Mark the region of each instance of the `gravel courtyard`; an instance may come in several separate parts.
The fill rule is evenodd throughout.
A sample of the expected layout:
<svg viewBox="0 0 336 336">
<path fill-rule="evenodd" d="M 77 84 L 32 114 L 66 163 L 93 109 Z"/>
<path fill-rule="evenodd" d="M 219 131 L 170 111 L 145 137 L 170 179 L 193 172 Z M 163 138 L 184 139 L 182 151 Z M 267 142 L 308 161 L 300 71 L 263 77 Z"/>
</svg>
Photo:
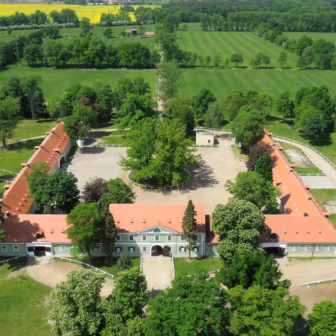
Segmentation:
<svg viewBox="0 0 336 336">
<path fill-rule="evenodd" d="M 239 172 L 246 171 L 246 167 L 244 163 L 235 159 L 232 154 L 230 148 L 231 141 L 227 139 L 229 134 L 221 132 L 217 134 L 219 144 L 219 148 L 198 148 L 196 152 L 202 155 L 202 159 L 198 168 L 192 166 L 190 169 L 192 176 L 188 184 L 179 189 L 163 191 L 152 191 L 146 190 L 133 185 L 133 189 L 136 193 L 136 203 L 141 204 L 185 204 L 191 199 L 196 204 L 205 204 L 206 213 L 210 214 L 218 203 L 226 203 L 230 195 L 224 188 L 225 181 L 229 179 L 233 180 Z M 126 155 L 126 148 L 106 148 L 84 147 L 79 155 L 71 161 L 66 169 L 74 174 L 78 179 L 78 186 L 81 191 L 89 177 L 101 177 L 105 179 L 109 179 L 120 177 L 127 183 L 127 172 L 122 170 L 118 163 L 121 156 Z"/>
</svg>

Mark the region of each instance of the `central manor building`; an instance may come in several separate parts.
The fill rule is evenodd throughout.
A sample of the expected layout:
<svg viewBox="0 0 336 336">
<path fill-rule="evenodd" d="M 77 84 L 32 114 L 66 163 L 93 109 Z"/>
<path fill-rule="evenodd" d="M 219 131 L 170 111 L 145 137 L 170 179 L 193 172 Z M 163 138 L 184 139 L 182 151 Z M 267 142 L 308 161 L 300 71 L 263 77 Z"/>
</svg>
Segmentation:
<svg viewBox="0 0 336 336">
<path fill-rule="evenodd" d="M 47 215 L 34 214 L 35 210 L 34 203 L 30 196 L 25 173 L 29 174 L 33 163 L 45 160 L 50 166 L 50 174 L 59 169 L 70 151 L 71 143 L 63 129 L 63 124 L 59 123 L 47 136 L 29 161 L 23 164 L 21 172 L 11 184 L 7 186 L 1 204 L 5 217 L 5 223 L 0 225 L 5 231 L 5 240 L 0 245 L 0 256 L 18 256 L 27 254 L 38 256 L 71 256 L 72 243 L 65 232 L 67 228 L 66 215 L 53 214 Z M 293 256 L 336 256 L 336 230 L 328 218 L 330 214 L 323 211 L 309 191 L 309 186 L 303 184 L 302 180 L 282 153 L 282 148 L 276 145 L 271 134 L 266 131 L 260 141 L 269 144 L 272 149 L 273 175 L 274 183 L 281 191 L 280 202 L 281 215 L 265 215 L 265 230 L 261 236 L 260 247 L 270 253 Z M 109 209 L 113 215 L 118 231 L 115 247 L 115 257 L 126 251 L 132 256 L 146 255 L 151 256 L 159 255 L 180 257 L 188 256 L 187 243 L 183 237 L 182 222 L 187 204 L 111 204 Z M 217 256 L 218 236 L 212 232 L 210 214 L 205 213 L 204 204 L 195 204 L 197 215 L 197 242 L 192 251 L 193 256 Z M 104 256 L 100 244 L 97 244 L 93 252 L 94 256 Z"/>
</svg>

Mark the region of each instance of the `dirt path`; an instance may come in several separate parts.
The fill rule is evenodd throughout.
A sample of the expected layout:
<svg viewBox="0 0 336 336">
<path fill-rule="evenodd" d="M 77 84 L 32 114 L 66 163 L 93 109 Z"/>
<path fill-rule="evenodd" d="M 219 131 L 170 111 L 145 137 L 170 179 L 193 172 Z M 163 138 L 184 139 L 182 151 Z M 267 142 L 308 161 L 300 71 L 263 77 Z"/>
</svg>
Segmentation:
<svg viewBox="0 0 336 336">
<path fill-rule="evenodd" d="M 143 258 L 143 273 L 146 277 L 147 282 L 148 286 L 148 290 L 155 296 L 159 292 L 165 289 L 170 285 L 173 278 L 173 273 L 172 262 L 171 258 L 167 257 L 160 256 L 154 257 L 147 256 Z"/>
<path fill-rule="evenodd" d="M 291 288 L 299 287 L 304 286 L 305 282 L 317 281 L 333 277 L 336 277 L 336 259 L 317 259 L 310 261 L 305 261 L 291 260 L 290 265 L 280 265 L 280 268 L 283 273 L 283 278 L 291 280 L 292 284 Z"/>
<path fill-rule="evenodd" d="M 324 159 L 323 157 L 313 150 L 306 146 L 291 141 L 278 138 L 275 136 L 273 136 L 275 140 L 288 143 L 297 147 L 304 151 L 315 165 L 319 167 L 325 172 L 331 182 L 336 186 L 336 169 L 331 166 L 329 162 Z"/>
<path fill-rule="evenodd" d="M 50 287 L 55 288 L 58 283 L 67 279 L 67 275 L 71 270 L 83 268 L 81 266 L 76 264 L 63 262 L 57 262 L 51 259 L 48 264 L 39 264 L 25 267 L 27 274 L 35 280 L 44 284 Z M 114 282 L 111 278 L 106 278 L 101 292 L 101 296 L 106 297 L 111 294 L 114 287 Z"/>
</svg>

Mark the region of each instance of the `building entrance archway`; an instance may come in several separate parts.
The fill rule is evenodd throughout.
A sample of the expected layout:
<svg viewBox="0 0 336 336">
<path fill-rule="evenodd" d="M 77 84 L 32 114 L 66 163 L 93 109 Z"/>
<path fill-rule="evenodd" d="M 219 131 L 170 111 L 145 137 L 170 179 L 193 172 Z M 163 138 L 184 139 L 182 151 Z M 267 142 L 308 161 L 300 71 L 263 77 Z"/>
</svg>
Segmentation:
<svg viewBox="0 0 336 336">
<path fill-rule="evenodd" d="M 151 256 L 158 256 L 163 254 L 163 248 L 161 246 L 157 245 L 153 246 L 152 245 L 151 252 Z"/>
</svg>

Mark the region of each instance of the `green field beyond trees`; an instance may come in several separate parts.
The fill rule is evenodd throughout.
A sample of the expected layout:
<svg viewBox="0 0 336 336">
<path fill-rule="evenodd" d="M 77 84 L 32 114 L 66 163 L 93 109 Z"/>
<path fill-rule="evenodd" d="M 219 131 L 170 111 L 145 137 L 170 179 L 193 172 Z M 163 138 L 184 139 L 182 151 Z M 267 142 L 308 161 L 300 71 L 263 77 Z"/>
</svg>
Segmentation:
<svg viewBox="0 0 336 336">
<path fill-rule="evenodd" d="M 314 40 L 318 39 L 322 39 L 336 43 L 336 33 L 330 33 L 310 32 L 285 32 L 282 34 L 286 36 L 290 39 L 294 39 L 298 40 L 303 36 L 308 36 L 312 38 Z"/>
</svg>

